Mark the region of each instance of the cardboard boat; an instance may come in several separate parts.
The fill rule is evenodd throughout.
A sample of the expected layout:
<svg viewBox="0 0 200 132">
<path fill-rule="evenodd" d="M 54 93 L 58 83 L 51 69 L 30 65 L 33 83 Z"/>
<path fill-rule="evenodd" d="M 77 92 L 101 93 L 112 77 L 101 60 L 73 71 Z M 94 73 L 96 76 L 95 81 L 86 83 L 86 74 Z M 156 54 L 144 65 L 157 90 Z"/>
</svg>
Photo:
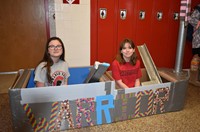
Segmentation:
<svg viewBox="0 0 200 132">
<path fill-rule="evenodd" d="M 137 87 L 126 89 L 120 89 L 116 87 L 115 82 L 112 77 L 112 72 L 107 70 L 99 80 L 99 81 L 90 82 L 87 80 L 92 70 L 91 71 L 92 66 L 84 67 L 73 67 L 69 68 L 70 73 L 70 77 L 68 81 L 69 85 L 59 86 L 55 86 L 35 88 L 33 80 L 34 73 L 34 69 L 22 69 L 18 71 L 18 76 L 14 84 L 9 89 L 10 102 L 13 120 L 13 131 L 56 131 L 86 127 L 116 122 L 136 118 L 169 112 L 183 110 L 189 77 L 189 71 L 186 70 L 178 74 L 171 69 L 165 68 L 155 69 L 154 64 L 150 60 L 146 67 L 142 69 L 142 75 L 141 81 L 144 85 Z M 145 52 L 143 55 L 147 53 L 146 49 L 142 47 Z M 151 76 L 153 74 L 156 76 Z"/>
</svg>

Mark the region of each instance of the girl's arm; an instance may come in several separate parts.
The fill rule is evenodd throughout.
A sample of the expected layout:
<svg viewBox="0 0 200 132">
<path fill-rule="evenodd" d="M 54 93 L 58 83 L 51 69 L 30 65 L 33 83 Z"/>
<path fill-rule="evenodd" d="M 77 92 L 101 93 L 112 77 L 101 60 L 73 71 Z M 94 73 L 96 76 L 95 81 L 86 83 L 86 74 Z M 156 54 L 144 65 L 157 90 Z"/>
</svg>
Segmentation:
<svg viewBox="0 0 200 132">
<path fill-rule="evenodd" d="M 127 85 L 122 82 L 122 80 L 117 80 L 115 81 L 119 88 L 129 88 Z"/>
<path fill-rule="evenodd" d="M 65 81 L 65 84 L 63 85 L 68 85 L 68 77 Z"/>
<path fill-rule="evenodd" d="M 36 81 L 38 82 L 36 82 L 36 87 L 45 87 L 45 84 L 41 82 Z"/>
<path fill-rule="evenodd" d="M 136 79 L 135 83 L 135 87 L 140 86 L 140 79 Z"/>
</svg>

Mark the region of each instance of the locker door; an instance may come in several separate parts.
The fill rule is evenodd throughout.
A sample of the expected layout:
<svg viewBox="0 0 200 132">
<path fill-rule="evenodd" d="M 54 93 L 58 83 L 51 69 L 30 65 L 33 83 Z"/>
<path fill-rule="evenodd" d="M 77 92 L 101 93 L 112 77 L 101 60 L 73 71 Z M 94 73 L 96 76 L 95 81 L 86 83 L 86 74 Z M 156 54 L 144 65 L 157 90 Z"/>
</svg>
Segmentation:
<svg viewBox="0 0 200 132">
<path fill-rule="evenodd" d="M 134 10 L 134 15 L 135 19 L 134 20 L 133 35 L 134 41 L 136 45 L 140 45 L 144 44 L 151 45 L 151 43 L 150 41 L 152 36 L 151 31 L 151 20 L 152 10 L 153 0 L 147 0 L 149 1 L 143 0 L 136 0 L 136 10 Z M 136 50 L 138 56 L 141 61 L 141 67 L 144 67 L 143 63 L 139 54 L 138 50 Z M 142 17 L 143 16 L 145 17 Z"/>
<path fill-rule="evenodd" d="M 152 8 L 153 0 L 137 0 L 136 2 L 137 6 L 136 4 L 136 10 L 134 14 L 136 18 L 136 22 L 135 20 L 136 25 L 134 29 L 133 29 L 135 33 L 135 40 L 134 40 L 137 45 L 140 45 L 146 43 L 146 44 L 150 44 L 151 37 L 151 33 L 150 29 L 152 29 L 149 27 L 153 26 L 151 24 L 151 20 Z M 139 17 L 141 16 L 144 16 L 144 18 Z"/>
<path fill-rule="evenodd" d="M 99 0 L 97 8 L 98 6 L 97 15 L 98 13 L 97 20 L 97 59 L 98 61 L 111 63 L 113 60 L 115 56 L 116 46 L 116 12 L 116 0 Z"/>
<path fill-rule="evenodd" d="M 169 34 L 171 33 L 169 29 L 170 29 L 169 24 L 169 3 L 171 2 L 167 1 L 154 0 L 153 6 L 152 17 L 152 27 L 151 32 L 152 30 L 152 36 L 151 45 L 148 46 L 152 57 L 156 66 L 159 67 L 173 67 L 175 59 L 171 56 L 174 56 L 175 53 L 171 51 L 174 50 L 174 49 L 175 46 L 170 43 L 169 38 Z"/>
<path fill-rule="evenodd" d="M 119 0 L 117 14 L 117 30 L 118 28 L 117 35 L 117 50 L 118 52 L 119 45 L 121 41 L 125 38 L 129 38 L 133 40 L 133 33 L 134 21 L 135 17 L 134 14 L 134 10 L 136 7 L 135 0 Z"/>
</svg>

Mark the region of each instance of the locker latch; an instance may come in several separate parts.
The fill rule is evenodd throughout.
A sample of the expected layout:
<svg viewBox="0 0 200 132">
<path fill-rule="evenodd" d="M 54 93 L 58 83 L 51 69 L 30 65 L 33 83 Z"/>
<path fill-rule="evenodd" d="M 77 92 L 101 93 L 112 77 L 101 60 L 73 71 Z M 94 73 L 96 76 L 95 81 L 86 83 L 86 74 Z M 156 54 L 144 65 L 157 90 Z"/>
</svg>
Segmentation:
<svg viewBox="0 0 200 132">
<path fill-rule="evenodd" d="M 173 16 L 174 20 L 178 20 L 179 14 L 180 13 L 175 12 Z"/>
<path fill-rule="evenodd" d="M 139 17 L 141 20 L 145 19 L 145 11 L 141 10 L 139 13 Z"/>
<path fill-rule="evenodd" d="M 161 20 L 163 16 L 163 13 L 161 12 L 157 12 L 157 20 Z"/>
<path fill-rule="evenodd" d="M 107 9 L 105 8 L 100 8 L 100 14 L 99 14 L 101 19 L 105 19 L 107 15 Z"/>
<path fill-rule="evenodd" d="M 126 19 L 127 11 L 126 9 L 120 9 L 120 17 L 122 20 Z"/>
</svg>

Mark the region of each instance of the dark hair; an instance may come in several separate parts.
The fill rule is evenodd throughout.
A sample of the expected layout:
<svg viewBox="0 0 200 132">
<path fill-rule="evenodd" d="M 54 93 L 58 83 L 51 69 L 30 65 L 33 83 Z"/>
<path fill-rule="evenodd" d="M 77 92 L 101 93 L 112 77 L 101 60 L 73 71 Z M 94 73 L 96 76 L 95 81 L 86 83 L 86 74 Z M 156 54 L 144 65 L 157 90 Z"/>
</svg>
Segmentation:
<svg viewBox="0 0 200 132">
<path fill-rule="evenodd" d="M 116 55 L 116 60 L 121 64 L 125 64 L 126 62 L 123 57 L 123 53 L 122 55 L 121 51 L 126 43 L 129 43 L 133 49 L 135 49 L 135 45 L 132 40 L 126 38 L 126 39 L 123 40 L 120 44 L 119 50 L 117 56 Z M 137 56 L 136 52 L 134 52 L 131 57 L 130 59 L 130 63 L 131 65 L 135 65 L 137 60 Z"/>
<path fill-rule="evenodd" d="M 61 44 L 62 46 L 62 50 L 63 52 L 61 56 L 60 57 L 61 60 L 65 61 L 64 56 L 65 58 L 65 50 L 64 45 L 62 41 L 59 37 L 52 37 L 48 39 L 45 47 L 45 50 L 43 58 L 40 62 L 41 63 L 42 62 L 46 62 L 46 65 L 42 68 L 46 67 L 47 69 L 47 78 L 49 83 L 52 83 L 52 79 L 50 73 L 51 73 L 51 69 L 50 68 L 53 64 L 53 60 L 52 60 L 48 51 L 49 45 L 50 42 L 54 40 L 58 40 Z"/>
</svg>

